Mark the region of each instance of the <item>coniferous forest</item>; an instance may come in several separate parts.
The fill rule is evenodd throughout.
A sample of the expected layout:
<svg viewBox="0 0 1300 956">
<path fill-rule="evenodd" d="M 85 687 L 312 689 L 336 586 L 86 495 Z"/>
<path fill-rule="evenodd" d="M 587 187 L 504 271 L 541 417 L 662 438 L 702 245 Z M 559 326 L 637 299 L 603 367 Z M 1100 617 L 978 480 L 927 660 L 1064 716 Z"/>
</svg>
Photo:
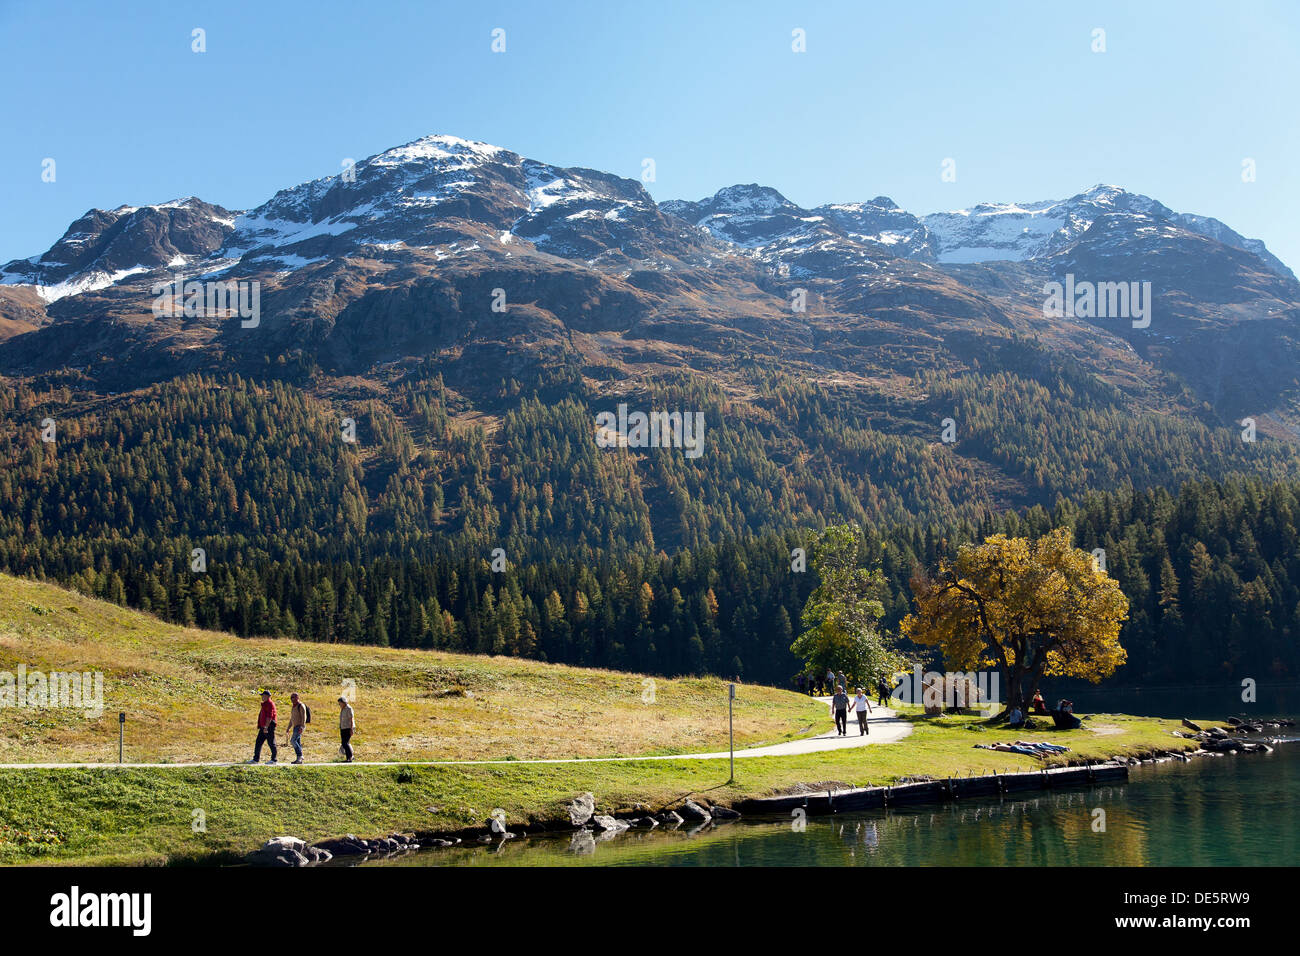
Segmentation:
<svg viewBox="0 0 1300 956">
<path fill-rule="evenodd" d="M 909 577 L 962 544 L 999 531 L 1032 537 L 1066 525 L 1080 548 L 1105 548 L 1108 568 L 1132 603 L 1122 636 L 1129 660 L 1116 679 L 1133 682 L 1286 677 L 1300 671 L 1300 487 L 1293 455 L 1279 442 L 1243 448 L 1234 435 L 1188 419 L 1133 418 L 1119 399 L 1056 368 L 1045 381 L 1005 373 L 929 379 L 931 401 L 964 424 L 963 441 L 952 450 L 917 432 L 916 409 L 864 408 L 834 391 L 756 372 L 757 400 L 741 406 L 701 380 L 679 375 L 657 381 L 647 402 L 705 410 L 711 453 L 693 462 L 676 450 L 647 455 L 600 449 L 589 439 L 595 398 L 561 375 L 548 382 L 502 382 L 500 415 L 479 424 L 460 415 L 437 374 L 418 369 L 385 395 L 315 394 L 288 379 L 187 376 L 135 393 L 129 401 L 96 399 L 66 386 L 20 387 L 0 397 L 6 427 L 0 437 L 0 569 L 64 582 L 88 594 L 179 622 L 251 635 L 528 656 L 551 661 L 673 675 L 706 672 L 783 685 L 800 666 L 789 649 L 816 572 L 797 556 L 821 526 L 843 519 L 863 527 L 870 561 L 883 571 L 884 624 L 892 631 L 909 608 Z M 43 440 L 40 422 L 55 422 L 54 442 Z M 355 442 L 340 429 L 344 414 L 354 422 Z"/>
</svg>

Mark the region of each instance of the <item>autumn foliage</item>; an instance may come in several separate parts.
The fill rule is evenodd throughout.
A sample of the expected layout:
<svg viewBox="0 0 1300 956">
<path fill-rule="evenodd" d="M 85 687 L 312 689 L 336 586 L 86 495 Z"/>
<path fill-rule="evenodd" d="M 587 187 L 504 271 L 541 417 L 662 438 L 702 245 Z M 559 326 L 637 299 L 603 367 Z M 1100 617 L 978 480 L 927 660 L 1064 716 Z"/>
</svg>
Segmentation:
<svg viewBox="0 0 1300 956">
<path fill-rule="evenodd" d="M 1127 617 L 1129 602 L 1114 580 L 1097 568 L 1091 554 L 1072 546 L 1068 529 L 1058 528 L 1036 540 L 999 534 L 961 548 L 953 561 L 942 561 L 933 577 L 919 571 L 911 580 L 916 610 L 903 619 L 901 632 L 915 643 L 940 647 L 949 666 L 964 670 L 993 666 L 1000 668 L 1006 680 L 1008 705 L 1030 701 L 1043 675 L 1081 678 L 1096 682 L 1114 673 L 1127 659 L 1119 640 L 1120 625 Z"/>
</svg>

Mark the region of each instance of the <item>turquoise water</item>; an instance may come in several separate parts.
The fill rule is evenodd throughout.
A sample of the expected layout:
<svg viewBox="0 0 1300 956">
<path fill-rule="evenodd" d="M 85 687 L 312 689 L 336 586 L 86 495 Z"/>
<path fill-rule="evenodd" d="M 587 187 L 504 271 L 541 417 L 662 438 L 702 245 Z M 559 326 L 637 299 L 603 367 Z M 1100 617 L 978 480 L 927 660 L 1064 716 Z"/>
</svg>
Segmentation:
<svg viewBox="0 0 1300 956">
<path fill-rule="evenodd" d="M 1234 755 L 1135 767 L 1128 783 L 1068 791 L 805 819 L 747 819 L 698 831 L 627 831 L 604 841 L 585 834 L 520 838 L 496 846 L 427 851 L 369 865 L 536 866 L 578 865 L 735 866 L 941 866 L 945 865 L 1088 866 L 1243 866 L 1300 864 L 1300 742 L 1278 744 L 1272 754 Z M 1261 717 L 1296 712 L 1274 689 L 1252 708 L 1219 688 L 1093 693 L 1089 708 L 1199 718 L 1242 712 Z"/>
</svg>

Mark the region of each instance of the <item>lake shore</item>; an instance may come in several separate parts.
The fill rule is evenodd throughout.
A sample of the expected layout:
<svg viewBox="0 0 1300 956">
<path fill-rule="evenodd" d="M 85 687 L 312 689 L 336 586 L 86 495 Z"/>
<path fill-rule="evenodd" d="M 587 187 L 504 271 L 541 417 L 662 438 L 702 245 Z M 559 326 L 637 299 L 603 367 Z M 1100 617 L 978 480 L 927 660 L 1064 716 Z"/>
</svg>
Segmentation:
<svg viewBox="0 0 1300 956">
<path fill-rule="evenodd" d="M 621 819 L 659 813 L 692 800 L 705 807 L 733 807 L 743 801 L 803 789 L 820 791 L 895 784 L 907 780 L 1021 771 L 1121 758 L 1142 759 L 1197 750 L 1198 742 L 1175 736 L 1179 721 L 1108 714 L 1091 715 L 1079 731 L 1009 730 L 973 717 L 910 715 L 914 732 L 899 743 L 822 753 L 737 759 L 735 781 L 727 781 L 726 761 L 634 760 L 615 763 L 448 765 L 293 766 L 25 769 L 0 769 L 0 817 L 7 825 L 0 837 L 0 863 L 153 865 L 237 863 L 272 837 L 291 835 L 312 844 L 352 833 L 364 838 L 406 833 L 423 846 L 434 840 L 476 840 L 488 833 L 492 816 L 502 817 L 509 832 L 530 833 L 573 828 L 568 809 L 576 794 L 595 794 L 595 813 Z M 1044 740 L 1071 748 L 1065 755 L 1044 759 L 974 747 L 1017 739 Z"/>
</svg>

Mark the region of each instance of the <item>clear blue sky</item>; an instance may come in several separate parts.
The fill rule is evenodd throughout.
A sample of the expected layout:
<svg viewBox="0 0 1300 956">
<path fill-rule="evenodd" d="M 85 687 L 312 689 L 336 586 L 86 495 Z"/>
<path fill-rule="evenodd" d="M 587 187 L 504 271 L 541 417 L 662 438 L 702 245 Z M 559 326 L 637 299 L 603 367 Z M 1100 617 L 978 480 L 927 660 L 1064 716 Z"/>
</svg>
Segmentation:
<svg viewBox="0 0 1300 956">
<path fill-rule="evenodd" d="M 1297 91 L 1300 87 L 1300 2 L 953 3 L 565 2 L 291 2 L 131 3 L 0 0 L 0 76 L 6 96 L 0 167 L 0 262 L 42 252 L 86 209 L 163 201 L 191 194 L 233 208 L 252 207 L 280 188 L 339 171 L 343 157 L 360 158 L 435 131 L 484 140 L 545 161 L 639 176 L 644 156 L 657 163 L 656 198 L 701 198 L 730 183 L 758 181 L 807 206 L 888 195 L 915 213 L 958 208 L 981 201 L 1061 198 L 1102 181 L 1146 193 L 1176 209 L 1218 217 L 1300 269 Z M 191 53 L 191 29 L 206 29 L 207 53 Z M 491 30 L 506 29 L 506 53 L 491 53 Z M 941 182 L 940 162 L 956 159 L 957 182 Z M 807 53 L 791 52 L 792 29 L 806 30 Z M 1240 181 L 1244 157 L 1257 161 L 1257 182 Z M 57 161 L 57 182 L 40 182 L 45 157 Z M 1107 53 L 1090 51 L 1096 27 L 1105 29 Z"/>
</svg>

